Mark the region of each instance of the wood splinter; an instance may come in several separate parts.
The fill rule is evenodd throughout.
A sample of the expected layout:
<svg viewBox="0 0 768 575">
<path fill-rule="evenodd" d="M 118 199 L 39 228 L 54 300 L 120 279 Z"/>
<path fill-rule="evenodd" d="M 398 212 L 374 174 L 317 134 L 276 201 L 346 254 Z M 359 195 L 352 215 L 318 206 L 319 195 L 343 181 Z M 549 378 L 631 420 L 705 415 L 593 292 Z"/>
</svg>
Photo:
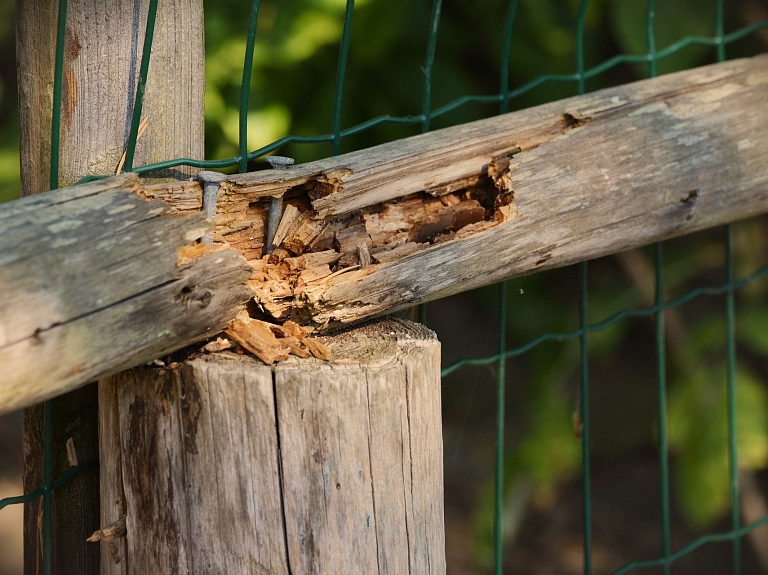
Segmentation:
<svg viewBox="0 0 768 575">
<path fill-rule="evenodd" d="M 244 310 L 230 324 L 225 331 L 226 335 L 243 348 L 257 357 L 268 365 L 287 360 L 290 354 L 305 358 L 312 356 L 322 360 L 331 360 L 331 351 L 320 339 L 308 337 L 309 330 L 289 321 L 281 326 L 271 324 L 251 317 Z"/>
<path fill-rule="evenodd" d="M 126 516 L 124 515 L 110 525 L 102 529 L 96 531 L 85 540 L 92 543 L 102 541 L 109 542 L 117 538 L 124 537 L 127 535 L 126 520 Z"/>
</svg>

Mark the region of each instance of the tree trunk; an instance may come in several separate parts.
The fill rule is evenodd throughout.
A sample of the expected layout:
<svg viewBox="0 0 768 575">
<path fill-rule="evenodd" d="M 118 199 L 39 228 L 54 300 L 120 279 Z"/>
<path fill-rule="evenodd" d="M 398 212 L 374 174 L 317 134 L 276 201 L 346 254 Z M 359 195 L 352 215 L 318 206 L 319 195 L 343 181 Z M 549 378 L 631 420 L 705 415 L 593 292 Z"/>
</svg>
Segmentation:
<svg viewBox="0 0 768 575">
<path fill-rule="evenodd" d="M 329 574 L 338 573 L 445 574 L 440 396 L 440 346 L 433 333 L 418 325 L 387 318 L 325 339 L 333 360 L 295 359 L 271 367 L 234 353 L 194 355 L 176 365 L 163 369 L 143 367 L 100 382 L 102 482 L 102 512 L 110 524 L 125 516 L 125 536 L 112 539 L 102 561 L 102 574 L 176 573 L 185 574 Z"/>
<path fill-rule="evenodd" d="M 60 186 L 68 185 L 89 174 L 114 174 L 124 150 L 137 86 L 148 0 L 98 2 L 91 0 L 70 0 L 67 17 L 61 127 Z M 174 0 L 160 3 L 143 110 L 149 125 L 136 150 L 135 165 L 179 157 L 203 158 L 203 112 L 204 67 L 202 2 L 198 0 Z M 23 196 L 39 193 L 50 189 L 52 97 L 58 0 L 18 0 L 16 6 L 16 27 L 20 112 L 21 183 Z M 80 472 L 71 482 L 53 492 L 52 569 L 54 573 L 99 573 L 99 546 L 86 544 L 84 539 L 99 525 L 97 467 Z M 91 387 L 54 400 L 53 456 L 63 451 L 69 437 L 79 437 L 78 453 L 95 460 L 97 453 L 96 387 Z M 40 408 L 31 408 L 25 415 L 25 491 L 29 492 L 43 484 L 42 435 L 37 433 Z M 38 499 L 25 506 L 25 574 L 39 573 L 42 540 L 39 535 L 42 501 Z"/>
</svg>

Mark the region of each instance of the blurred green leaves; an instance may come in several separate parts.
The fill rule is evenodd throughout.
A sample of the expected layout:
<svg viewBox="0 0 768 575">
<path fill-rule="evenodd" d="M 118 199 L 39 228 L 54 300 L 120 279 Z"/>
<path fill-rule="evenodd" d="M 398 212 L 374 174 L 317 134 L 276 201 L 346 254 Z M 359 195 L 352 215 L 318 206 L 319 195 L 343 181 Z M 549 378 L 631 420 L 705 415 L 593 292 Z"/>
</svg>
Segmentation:
<svg viewBox="0 0 768 575">
<path fill-rule="evenodd" d="M 699 527 L 706 527 L 731 508 L 728 447 L 727 391 L 724 369 L 717 369 L 703 362 L 698 369 L 677 383 L 669 394 L 669 443 L 676 455 L 680 500 L 687 517 Z M 736 371 L 736 431 L 739 468 L 752 470 L 764 468 L 768 463 L 768 396 L 765 383 L 742 365 Z"/>
<path fill-rule="evenodd" d="M 660 51 L 688 36 L 710 37 L 715 28 L 716 0 L 676 0 L 657 2 L 654 23 L 656 50 Z M 615 37 L 624 52 L 632 54 L 645 53 L 648 49 L 648 42 L 645 24 L 647 20 L 648 0 L 622 0 L 611 2 L 610 8 L 612 25 L 615 30 Z M 693 46 L 676 52 L 669 57 L 659 61 L 658 70 L 660 74 L 693 67 L 704 63 L 711 53 L 711 49 Z"/>
</svg>

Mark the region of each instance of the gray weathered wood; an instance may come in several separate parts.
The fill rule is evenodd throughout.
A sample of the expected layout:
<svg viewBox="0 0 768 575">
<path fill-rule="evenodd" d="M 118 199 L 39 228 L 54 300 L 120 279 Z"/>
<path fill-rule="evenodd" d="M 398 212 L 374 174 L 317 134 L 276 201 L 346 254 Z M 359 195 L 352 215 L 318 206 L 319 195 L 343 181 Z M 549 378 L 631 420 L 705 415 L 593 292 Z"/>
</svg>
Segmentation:
<svg viewBox="0 0 768 575">
<path fill-rule="evenodd" d="M 143 367 L 116 375 L 101 383 L 100 409 L 109 411 L 110 431 L 102 427 L 101 460 L 119 468 L 102 475 L 102 496 L 114 507 L 114 495 L 124 491 L 127 515 L 124 554 L 103 573 L 287 574 L 346 573 L 445 573 L 439 364 L 440 346 L 430 331 L 411 323 L 389 318 L 325 339 L 333 354 L 333 362 L 296 358 L 272 367 L 233 353 L 197 355 L 168 368 Z"/>
<path fill-rule="evenodd" d="M 0 303 L 0 362 L 3 366 L 3 378 L 0 384 L 0 412 L 17 408 L 58 395 L 101 376 L 151 360 L 222 330 L 250 296 L 246 283 L 251 269 L 235 250 L 212 251 L 185 260 L 181 249 L 203 236 L 209 225 L 203 213 L 169 217 L 164 202 L 143 199 L 135 191 L 139 185 L 136 175 L 126 175 L 12 202 L 0 215 L 0 284 L 5 295 Z"/>
<path fill-rule="evenodd" d="M 60 186 L 71 185 L 87 174 L 113 174 L 118 166 L 127 139 L 136 92 L 149 0 L 102 3 L 94 0 L 70 0 L 68 4 L 62 103 Z M 142 117 L 149 119 L 147 131 L 137 144 L 135 166 L 182 157 L 202 159 L 204 152 L 204 70 L 203 13 L 201 0 L 174 0 L 159 4 Z M 36 194 L 49 189 L 51 143 L 52 93 L 58 0 L 24 0 L 17 3 L 17 43 L 20 110 L 22 195 Z M 190 169 L 178 168 L 183 173 L 191 173 Z"/>
<path fill-rule="evenodd" d="M 186 520 L 188 500 L 184 495 L 186 483 L 183 471 L 184 455 L 180 434 L 181 414 L 179 407 L 181 391 L 175 383 L 178 379 L 175 373 L 156 370 L 138 370 L 117 378 L 121 383 L 117 390 L 120 404 L 129 407 L 118 412 L 120 427 L 120 446 L 123 464 L 122 473 L 127 512 L 126 523 L 126 556 L 128 573 L 189 573 L 192 567 L 191 554 L 193 545 L 201 543 L 190 539 L 190 523 Z M 143 457 L 133 457 L 140 452 Z"/>
<path fill-rule="evenodd" d="M 117 404 L 119 390 L 106 379 L 98 383 L 100 489 L 100 526 L 108 527 L 126 516 L 126 502 L 122 476 L 122 461 Z M 111 541 L 100 541 L 100 575 L 127 575 L 126 550 L 126 541 L 124 537 L 118 537 Z"/>
<path fill-rule="evenodd" d="M 425 197 L 468 188 L 485 178 L 514 197 L 511 214 L 494 216 L 500 223 L 432 243 L 409 244 L 409 250 L 388 252 L 386 261 L 341 273 L 294 293 L 293 301 L 280 288 L 273 299 L 261 297 L 266 308 L 276 308 L 284 319 L 290 305 L 293 317 L 321 328 L 334 327 L 498 281 L 609 254 L 759 214 L 768 211 L 768 124 L 762 120 L 768 95 L 768 54 L 736 60 L 624 85 L 299 166 L 231 176 L 222 186 L 217 217 L 218 238 L 236 237 L 244 225 L 251 236 L 260 234 L 260 212 L 251 209 L 270 196 L 289 192 L 293 202 L 298 204 L 297 194 L 304 193 L 315 217 L 331 220 L 340 215 L 375 209 L 413 194 Z"/>
</svg>

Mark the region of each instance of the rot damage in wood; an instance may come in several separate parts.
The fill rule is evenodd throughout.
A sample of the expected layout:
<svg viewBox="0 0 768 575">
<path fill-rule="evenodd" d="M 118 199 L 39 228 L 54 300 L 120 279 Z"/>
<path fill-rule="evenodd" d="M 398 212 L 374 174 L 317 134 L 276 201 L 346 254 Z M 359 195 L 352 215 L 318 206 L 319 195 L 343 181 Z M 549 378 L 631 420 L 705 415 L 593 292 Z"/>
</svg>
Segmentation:
<svg viewBox="0 0 768 575">
<path fill-rule="evenodd" d="M 319 325 L 315 320 L 313 303 L 321 299 L 324 290 L 336 278 L 345 274 L 345 280 L 364 277 L 381 268 L 444 243 L 458 240 L 480 233 L 516 217 L 509 173 L 510 161 L 521 149 L 516 147 L 488 160 L 478 173 L 449 182 L 436 184 L 423 190 L 345 212 L 332 212 L 317 205 L 342 191 L 344 178 L 355 171 L 344 167 L 303 175 L 300 166 L 254 173 L 260 177 L 272 172 L 274 187 L 252 189 L 237 182 L 235 175 L 223 182 L 219 191 L 214 241 L 239 249 L 254 270 L 249 284 L 254 293 L 247 317 L 240 317 L 241 333 L 250 318 L 306 326 L 305 335 L 316 329 L 330 327 L 328 320 Z M 176 186 L 173 197 L 166 195 L 164 186 L 150 186 L 144 194 L 171 201 L 171 207 L 185 205 L 181 210 L 198 208 L 199 203 L 190 198 L 200 194 L 194 183 L 187 186 Z M 268 235 L 269 217 L 275 195 L 282 197 L 282 213 L 269 250 L 265 245 Z"/>
<path fill-rule="evenodd" d="M 244 255 L 254 270 L 248 285 L 255 295 L 245 310 L 231 323 L 225 334 L 233 341 L 268 364 L 286 360 L 290 354 L 329 360 L 332 354 L 320 339 L 308 337 L 315 330 L 330 327 L 327 319 L 322 325 L 314 321 L 314 305 L 334 279 L 342 275 L 362 278 L 376 270 L 433 247 L 480 233 L 516 217 L 510 180 L 507 176 L 512 158 L 522 149 L 515 147 L 491 159 L 477 174 L 347 212 L 323 214 L 316 206 L 318 201 L 334 195 L 343 188 L 343 177 L 354 172 L 351 168 L 337 168 L 332 171 L 294 177 L 293 167 L 271 170 L 278 190 L 245 191 L 230 179 L 221 184 L 216 207 L 215 246 L 232 246 Z M 147 187 L 143 195 L 170 201 L 172 211 L 200 210 L 199 185 L 191 183 L 175 185 L 171 195 L 167 184 Z M 192 244 L 179 251 L 180 261 L 209 250 L 201 244 Z M 268 223 L 274 211 L 276 193 L 283 201 L 278 225 Z M 265 245 L 271 235 L 273 239 L 269 248 Z"/>
<path fill-rule="evenodd" d="M 332 195 L 341 182 L 329 185 L 325 174 L 289 188 L 285 191 L 282 217 L 276 231 L 271 255 L 263 255 L 268 206 L 264 198 L 225 196 L 217 221 L 215 240 L 224 241 L 243 252 L 255 270 L 250 285 L 254 292 L 254 310 L 264 317 L 281 322 L 292 320 L 300 324 L 311 324 L 313 320 L 313 302 L 321 298 L 324 287 L 340 275 L 354 273 L 356 277 L 364 277 L 378 268 L 445 242 L 476 234 L 515 217 L 512 191 L 507 177 L 510 156 L 490 160 L 485 172 L 466 179 L 345 213 L 321 216 L 312 203 Z"/>
<path fill-rule="evenodd" d="M 457 292 L 541 270 L 559 267 L 762 213 L 768 201 L 764 191 L 767 131 L 750 120 L 761 108 L 768 85 L 768 56 L 758 56 L 641 81 L 300 165 L 227 176 L 218 189 L 213 242 L 238 249 L 253 271 L 248 283 L 253 295 L 237 327 L 230 325 L 229 337 L 254 353 L 269 342 L 270 353 L 260 352 L 268 364 L 291 353 L 324 355 L 301 337 L 274 332 L 289 322 L 300 328 L 303 338 Z M 197 182 L 186 182 L 169 191 L 168 184 L 145 189 L 145 196 L 163 199 L 177 212 L 200 210 L 202 190 Z"/>
<path fill-rule="evenodd" d="M 229 325 L 230 337 L 257 349 L 264 341 L 251 342 L 256 333 L 271 342 L 272 362 L 288 353 L 328 355 L 311 335 L 503 280 L 596 258 L 768 212 L 768 123 L 759 122 L 768 93 L 768 54 L 648 79 L 292 167 L 227 176 L 215 191 L 214 246 L 182 246 L 206 236 L 211 224 L 205 221 L 202 187 L 196 180 L 144 186 L 133 173 L 12 202 L 0 216 L 1 278 L 6 295 L 0 326 L 17 330 L 0 350 L 4 363 L 17 362 L 0 397 L 0 408 L 24 405 L 214 335 Z M 266 211 L 276 203 L 274 252 L 265 257 Z M 60 295 L 57 319 L 40 309 L 38 292 L 51 301 L 50 285 Z M 115 227 L 112 202 L 134 206 L 129 223 L 120 207 L 121 226 Z M 68 273 L 69 264 L 94 273 Z M 140 202 L 134 193 L 165 202 Z M 26 357 L 46 357 L 54 368 Z M 301 332 L 282 331 L 290 320 Z M 14 318 L 23 310 L 26 328 Z M 78 344 L 61 345 L 58 335 Z M 245 307 L 236 324 L 229 323 Z"/>
</svg>

